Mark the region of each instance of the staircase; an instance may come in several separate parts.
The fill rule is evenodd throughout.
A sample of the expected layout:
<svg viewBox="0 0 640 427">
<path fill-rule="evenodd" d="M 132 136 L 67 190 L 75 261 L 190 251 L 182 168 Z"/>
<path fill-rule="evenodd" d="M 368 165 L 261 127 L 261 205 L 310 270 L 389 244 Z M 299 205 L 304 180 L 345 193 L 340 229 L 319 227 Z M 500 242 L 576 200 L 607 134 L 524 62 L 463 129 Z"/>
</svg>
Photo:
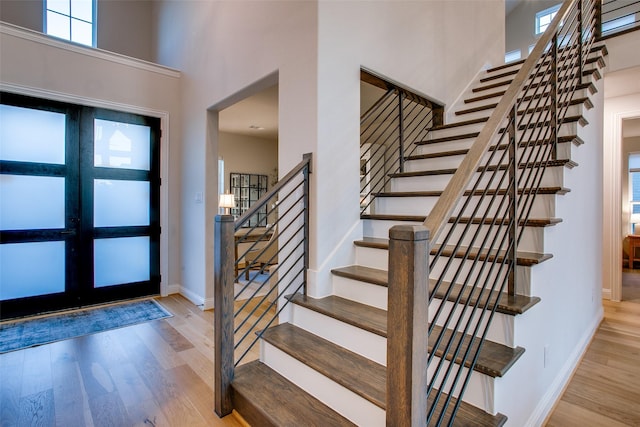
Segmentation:
<svg viewBox="0 0 640 427">
<path fill-rule="evenodd" d="M 464 216 L 459 205 L 429 247 L 429 316 L 427 353 L 430 358 L 427 409 L 436 416 L 428 425 L 481 426 L 501 426 L 517 411 L 513 399 L 525 385 L 522 379 L 534 375 L 531 361 L 521 360 L 528 349 L 518 344 L 528 341 L 517 332 L 530 328 L 530 313 L 545 302 L 532 294 L 534 270 L 553 257 L 544 244 L 549 229 L 562 226 L 562 218 L 556 217 L 556 202 L 571 190 L 565 187 L 565 175 L 578 165 L 572 154 L 584 143 L 583 135 L 596 86 L 606 53 L 603 45 L 590 48 L 576 89 L 560 100 L 557 107 L 567 111 L 558 127 L 557 138 L 539 137 L 536 131 L 551 119 L 545 114 L 551 107 L 543 102 L 517 112 L 524 117 L 547 117 L 539 120 L 516 122 L 515 131 L 502 127 L 500 134 L 517 133 L 520 141 L 514 148 L 502 142 L 492 143 L 476 171 L 478 185 L 466 187 L 461 196 L 470 206 L 482 205 L 485 216 Z M 374 195 L 372 205 L 362 213 L 363 238 L 354 242 L 355 264 L 332 269 L 333 295 L 315 299 L 301 293 L 288 294 L 289 321 L 269 326 L 260 333 L 260 359 L 236 365 L 230 385 L 231 406 L 252 426 L 346 425 L 385 426 L 388 397 L 387 376 L 389 229 L 400 224 L 421 226 L 441 196 L 524 62 L 520 61 L 483 71 L 453 114 L 450 123 L 432 128 L 427 137 L 416 142 L 416 148 L 404 158 L 403 171 L 390 173 L 388 185 Z M 509 193 L 509 185 L 484 177 L 483 173 L 510 169 L 499 154 L 511 150 L 523 160 L 511 169 L 528 170 L 545 163 L 538 183 L 517 186 L 518 197 L 531 199 L 527 215 L 516 224 L 506 225 L 503 212 L 486 198 Z M 517 231 L 517 252 L 503 245 L 493 252 L 477 245 L 479 241 L 500 240 L 501 233 L 510 226 Z M 481 294 L 464 276 L 490 282 L 508 281 L 513 290 L 494 286 Z M 503 272 L 485 271 L 473 273 L 479 260 L 483 265 L 514 264 Z M 554 155 L 548 160 L 527 157 L 533 149 L 548 146 Z M 534 91 L 521 96 L 517 105 L 546 96 Z M 540 71 L 528 78 L 535 83 L 548 79 L 548 73 Z M 556 70 L 559 79 L 576 77 Z M 451 380 L 459 372 L 463 381 Z M 520 423 L 522 413 L 512 417 Z"/>
</svg>

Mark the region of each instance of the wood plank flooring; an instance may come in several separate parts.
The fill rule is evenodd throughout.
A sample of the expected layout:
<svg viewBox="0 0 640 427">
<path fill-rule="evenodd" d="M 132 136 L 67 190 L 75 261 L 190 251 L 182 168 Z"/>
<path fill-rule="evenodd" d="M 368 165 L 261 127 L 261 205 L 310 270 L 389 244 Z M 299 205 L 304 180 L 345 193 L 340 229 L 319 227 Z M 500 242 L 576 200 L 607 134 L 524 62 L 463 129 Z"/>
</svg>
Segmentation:
<svg viewBox="0 0 640 427">
<path fill-rule="evenodd" d="M 158 299 L 173 313 L 174 317 L 0 355 L 0 426 L 130 426 L 149 427 L 172 426 L 243 426 L 233 415 L 219 419 L 213 411 L 213 312 L 201 310 L 179 295 Z M 615 303 L 604 300 L 605 318 L 574 376 L 547 422 L 546 426 L 640 426 L 640 304 L 633 302 Z"/>
<path fill-rule="evenodd" d="M 619 302 L 603 301 L 604 309 L 604 319 L 566 389 L 546 423 L 546 427 L 584 426 L 597 427 L 640 426 L 640 304 L 635 301 L 627 301 Z"/>
<path fill-rule="evenodd" d="M 243 426 L 233 415 L 220 419 L 213 412 L 213 311 L 203 311 L 180 296 L 175 295 L 158 300 L 173 313 L 173 317 L 0 355 L 0 426 L 45 426 L 130 426 L 149 427 L 172 426 Z"/>
</svg>

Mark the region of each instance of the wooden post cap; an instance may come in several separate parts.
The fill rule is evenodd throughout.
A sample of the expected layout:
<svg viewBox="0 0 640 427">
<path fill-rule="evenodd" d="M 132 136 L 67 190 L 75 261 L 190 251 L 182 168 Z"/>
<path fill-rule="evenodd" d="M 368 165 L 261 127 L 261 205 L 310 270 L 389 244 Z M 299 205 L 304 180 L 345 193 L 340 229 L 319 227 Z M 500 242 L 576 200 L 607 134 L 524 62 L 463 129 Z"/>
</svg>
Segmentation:
<svg viewBox="0 0 640 427">
<path fill-rule="evenodd" d="M 421 225 L 397 225 L 392 227 L 389 231 L 389 237 L 391 240 L 410 241 L 418 241 L 429 240 L 430 235 L 430 231 L 425 227 Z"/>
</svg>

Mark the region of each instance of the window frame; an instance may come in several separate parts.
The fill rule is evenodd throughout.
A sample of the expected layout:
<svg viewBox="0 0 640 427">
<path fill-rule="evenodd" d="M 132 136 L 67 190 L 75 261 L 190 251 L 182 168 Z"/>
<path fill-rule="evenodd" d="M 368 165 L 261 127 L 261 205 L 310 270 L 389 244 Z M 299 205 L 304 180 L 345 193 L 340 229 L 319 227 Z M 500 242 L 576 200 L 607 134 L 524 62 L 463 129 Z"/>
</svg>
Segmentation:
<svg viewBox="0 0 640 427">
<path fill-rule="evenodd" d="M 97 48 L 97 0 L 91 0 L 92 6 L 92 11 L 91 22 L 87 21 L 84 19 L 79 18 L 73 14 L 72 5 L 73 0 L 63 0 L 69 3 L 69 13 L 68 15 L 52 9 L 49 9 L 48 4 L 50 0 L 43 0 L 43 33 L 51 37 L 54 37 L 58 39 L 67 41 L 82 46 Z M 48 12 L 51 12 L 66 18 L 68 20 L 69 28 L 69 38 L 59 36 L 49 33 L 48 22 Z M 73 40 L 72 23 L 75 20 L 91 24 L 91 44 L 86 44 L 77 40 Z"/>
<path fill-rule="evenodd" d="M 640 161 L 640 152 L 630 152 L 628 155 L 627 167 L 628 171 L 628 195 L 629 211 L 629 215 L 634 215 L 634 206 L 640 206 L 640 200 L 635 201 L 633 196 L 634 190 L 633 179 L 633 175 L 640 173 L 640 167 L 631 167 L 632 157 L 636 157 Z M 635 235 L 634 224 L 630 222 L 629 225 L 631 233 Z"/>
<path fill-rule="evenodd" d="M 540 11 L 536 13 L 534 25 L 534 34 L 537 36 L 541 35 L 544 32 L 559 10 L 562 3 L 561 3 Z M 540 20 L 546 17 L 550 15 L 550 22 L 545 26 L 544 30 L 540 30 Z"/>
</svg>

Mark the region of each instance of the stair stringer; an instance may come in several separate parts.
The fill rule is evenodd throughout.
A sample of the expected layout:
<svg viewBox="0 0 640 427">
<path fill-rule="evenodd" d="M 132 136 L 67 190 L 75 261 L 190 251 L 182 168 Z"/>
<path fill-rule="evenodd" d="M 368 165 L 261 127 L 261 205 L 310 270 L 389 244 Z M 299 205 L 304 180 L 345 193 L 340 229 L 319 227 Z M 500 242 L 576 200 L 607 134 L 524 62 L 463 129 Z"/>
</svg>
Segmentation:
<svg viewBox="0 0 640 427">
<path fill-rule="evenodd" d="M 573 191 L 557 199 L 556 212 L 563 222 L 545 231 L 545 252 L 553 253 L 554 257 L 530 270 L 530 291 L 541 298 L 541 302 L 533 309 L 523 315 L 514 330 L 515 343 L 527 350 L 505 377 L 496 382 L 496 409 L 509 417 L 507 425 L 520 426 L 540 426 L 558 399 L 585 351 L 603 316 L 602 303 L 601 232 L 602 138 L 603 84 L 601 80 L 595 83 L 598 92 L 590 97 L 595 107 L 584 114 L 589 119 L 589 125 L 579 130 L 578 135 L 585 143 L 572 152 L 572 157 L 580 166 L 566 172 L 563 182 Z M 509 383 L 520 386 L 514 394 Z"/>
</svg>

